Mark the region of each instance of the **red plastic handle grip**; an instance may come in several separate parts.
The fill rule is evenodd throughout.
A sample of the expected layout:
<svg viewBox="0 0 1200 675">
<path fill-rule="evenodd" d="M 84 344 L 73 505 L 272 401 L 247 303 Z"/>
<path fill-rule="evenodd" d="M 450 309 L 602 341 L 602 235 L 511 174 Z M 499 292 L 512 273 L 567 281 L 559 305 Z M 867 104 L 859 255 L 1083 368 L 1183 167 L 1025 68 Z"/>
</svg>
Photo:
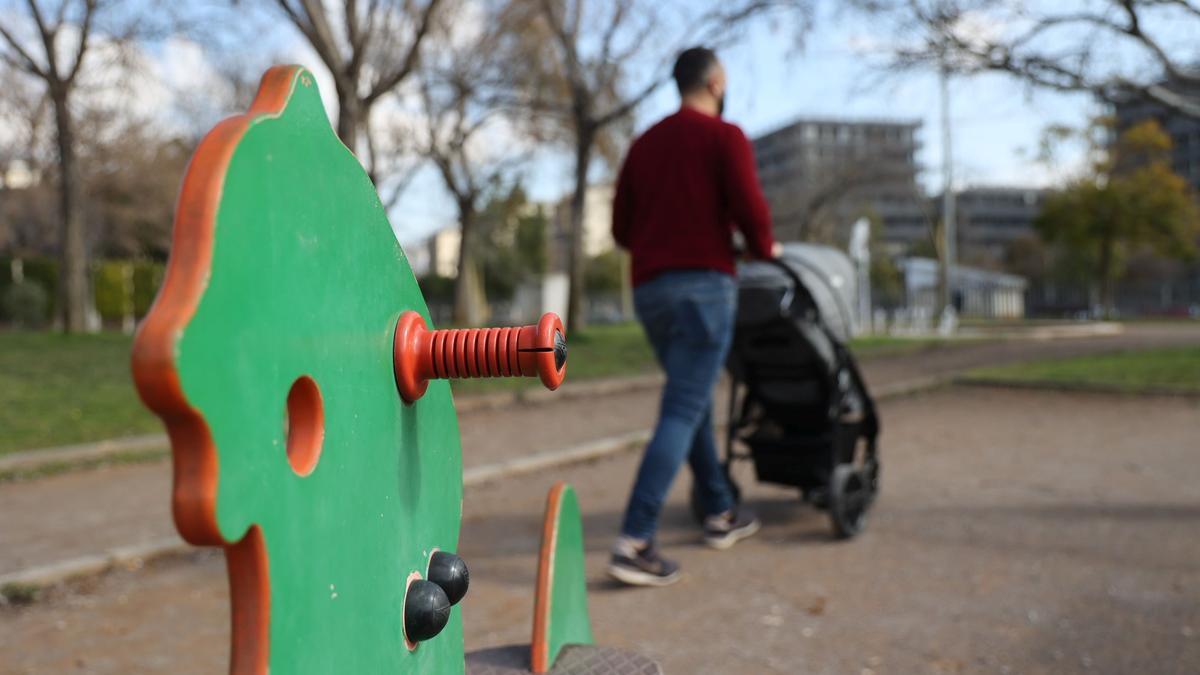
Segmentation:
<svg viewBox="0 0 1200 675">
<path fill-rule="evenodd" d="M 549 313 L 543 315 L 537 325 L 503 328 L 428 330 L 421 314 L 408 310 L 398 319 L 394 342 L 394 370 L 398 390 L 405 401 L 411 403 L 423 396 L 431 379 L 502 377 L 539 377 L 547 389 L 554 390 L 561 385 L 566 373 L 566 345 L 563 324 L 557 315 Z"/>
</svg>

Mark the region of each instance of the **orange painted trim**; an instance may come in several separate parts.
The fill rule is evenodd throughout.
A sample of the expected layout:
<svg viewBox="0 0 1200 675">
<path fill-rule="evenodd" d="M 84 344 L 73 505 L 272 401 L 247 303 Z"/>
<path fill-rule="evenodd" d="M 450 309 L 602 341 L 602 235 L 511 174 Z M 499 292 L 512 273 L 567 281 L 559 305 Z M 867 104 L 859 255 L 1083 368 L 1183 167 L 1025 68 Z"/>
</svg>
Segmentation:
<svg viewBox="0 0 1200 675">
<path fill-rule="evenodd" d="M 256 675 L 269 672 L 269 622 L 270 607 L 268 558 L 261 528 L 255 524 L 241 541 L 225 548 L 227 571 L 230 581 L 231 609 L 231 634 L 232 638 L 230 672 L 235 675 Z"/>
<path fill-rule="evenodd" d="M 554 484 L 548 495 L 544 519 L 535 592 L 535 602 L 531 648 L 531 669 L 533 673 L 547 673 L 553 664 L 549 663 L 549 637 L 551 598 L 553 582 L 554 559 L 557 543 L 559 516 L 562 494 L 569 485 L 561 481 Z"/>
<path fill-rule="evenodd" d="M 171 251 L 163 286 L 135 338 L 131 362 L 133 378 L 142 401 L 164 421 L 171 444 L 173 464 L 172 509 L 177 530 L 192 545 L 225 546 L 233 609 L 231 673 L 265 673 L 267 668 L 269 596 L 269 584 L 266 551 L 261 530 L 254 526 L 239 543 L 225 541 L 216 522 L 217 458 L 209 426 L 183 393 L 175 357 L 178 339 L 196 311 L 211 273 L 215 226 L 226 173 L 237 145 L 255 119 L 282 113 L 302 68 L 298 66 L 275 66 L 266 72 L 249 112 L 223 120 L 201 140 L 187 168 L 176 209 Z"/>
</svg>

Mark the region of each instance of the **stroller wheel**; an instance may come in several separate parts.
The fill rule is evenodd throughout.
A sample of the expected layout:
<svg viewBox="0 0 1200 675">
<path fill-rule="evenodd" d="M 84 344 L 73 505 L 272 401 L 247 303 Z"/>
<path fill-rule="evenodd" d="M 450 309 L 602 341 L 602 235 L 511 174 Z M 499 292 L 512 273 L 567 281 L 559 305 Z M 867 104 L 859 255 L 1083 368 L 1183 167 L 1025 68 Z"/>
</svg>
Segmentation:
<svg viewBox="0 0 1200 675">
<path fill-rule="evenodd" d="M 872 501 L 873 495 L 873 486 L 870 479 L 863 470 L 851 464 L 841 464 L 836 466 L 831 477 L 828 499 L 828 508 L 835 535 L 840 539 L 852 538 L 862 531 L 866 522 L 866 513 Z"/>
<path fill-rule="evenodd" d="M 691 492 L 690 491 L 689 505 L 692 516 L 697 524 L 703 525 L 707 515 L 704 511 L 700 497 L 698 487 L 694 481 Z M 741 502 L 741 493 L 739 485 L 730 477 L 729 484 L 735 506 Z"/>
</svg>

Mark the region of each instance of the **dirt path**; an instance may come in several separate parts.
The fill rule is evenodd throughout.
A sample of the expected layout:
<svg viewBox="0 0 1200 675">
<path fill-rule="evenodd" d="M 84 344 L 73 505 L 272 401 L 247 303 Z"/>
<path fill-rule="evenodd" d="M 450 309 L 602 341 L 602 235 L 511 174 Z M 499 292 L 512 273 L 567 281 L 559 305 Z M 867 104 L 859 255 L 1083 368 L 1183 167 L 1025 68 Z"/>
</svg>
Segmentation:
<svg viewBox="0 0 1200 675">
<path fill-rule="evenodd" d="M 170 470 L 166 462 L 67 474 L 34 482 L 0 485 L 0 575 L 91 554 L 111 548 L 141 544 L 175 536 L 169 513 Z M 644 390 L 627 394 L 584 399 L 570 399 L 520 407 L 472 412 L 459 416 L 466 468 L 519 456 L 555 450 L 604 437 L 652 426 L 657 411 L 659 391 Z M 1200 324 L 1134 324 L 1121 336 L 1035 342 L 1024 341 L 985 343 L 930 350 L 908 356 L 870 360 L 862 365 L 869 383 L 877 387 L 935 375 L 951 374 L 982 365 L 1124 349 L 1200 342 Z"/>
<path fill-rule="evenodd" d="M 664 546 L 685 565 L 686 579 L 675 587 L 649 591 L 616 589 L 603 579 L 605 551 L 616 527 L 635 459 L 629 456 L 467 491 L 460 552 L 472 568 L 473 587 L 463 607 L 469 649 L 528 640 L 542 495 L 560 477 L 576 484 L 584 511 L 593 620 L 599 641 L 643 650 L 661 660 L 668 673 L 1191 673 L 1200 669 L 1200 453 L 1200 406 L 1196 400 L 953 388 L 884 403 L 885 488 L 867 533 L 851 543 L 832 543 L 824 517 L 801 506 L 791 492 L 752 484 L 747 495 L 766 521 L 762 534 L 725 553 L 699 547 L 683 503 L 686 481 L 678 482 L 660 535 Z M 113 573 L 81 587 L 60 590 L 30 608 L 0 610 L 0 673 L 223 672 L 227 653 L 224 569 L 219 556 L 200 554 L 134 571 Z"/>
</svg>

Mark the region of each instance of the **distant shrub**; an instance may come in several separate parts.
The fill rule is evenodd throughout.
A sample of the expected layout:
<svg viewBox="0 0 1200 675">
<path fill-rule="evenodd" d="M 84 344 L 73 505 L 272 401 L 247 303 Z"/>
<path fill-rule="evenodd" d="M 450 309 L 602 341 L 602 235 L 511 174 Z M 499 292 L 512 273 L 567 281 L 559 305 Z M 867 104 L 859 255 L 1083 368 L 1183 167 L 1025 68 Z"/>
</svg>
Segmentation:
<svg viewBox="0 0 1200 675">
<path fill-rule="evenodd" d="M 129 263 L 125 261 L 103 261 L 96 264 L 94 270 L 94 289 L 96 310 L 105 321 L 119 320 L 132 312 L 130 281 L 126 278 L 129 271 Z"/>
<path fill-rule="evenodd" d="M 56 305 L 56 294 L 58 286 L 57 272 L 58 268 L 57 262 L 52 259 L 38 256 L 21 257 L 24 282 L 39 285 L 45 293 L 46 301 L 44 320 L 48 322 L 52 318 Z M 5 297 L 9 288 L 16 284 L 12 276 L 12 257 L 5 256 L 0 258 L 0 298 Z M 11 317 L 0 306 L 0 320 L 10 321 Z"/>
<path fill-rule="evenodd" d="M 122 319 L 129 313 L 138 318 L 144 317 L 152 304 L 162 280 L 165 268 L 162 263 L 144 260 L 111 260 L 97 263 L 94 269 L 94 288 L 96 307 L 102 318 L 109 321 Z"/>
<path fill-rule="evenodd" d="M 59 287 L 59 265 L 56 260 L 44 257 L 29 257 L 23 259 L 23 273 L 25 282 L 34 282 L 45 291 L 47 300 L 45 316 L 48 319 L 52 317 L 57 308 L 57 295 Z"/>
<path fill-rule="evenodd" d="M 428 275 L 417 280 L 418 284 L 427 303 L 452 304 L 454 300 L 454 292 L 455 278 Z"/>
<path fill-rule="evenodd" d="M 9 285 L 3 292 L 3 296 L 0 300 L 0 307 L 5 318 L 16 326 L 33 329 L 39 329 L 45 327 L 48 317 L 49 298 L 46 290 L 39 284 L 26 281 L 21 283 Z"/>
<path fill-rule="evenodd" d="M 134 261 L 133 277 L 134 289 L 134 315 L 139 318 L 144 317 L 149 311 L 163 280 L 165 272 L 165 266 L 160 262 L 145 260 Z"/>
</svg>

